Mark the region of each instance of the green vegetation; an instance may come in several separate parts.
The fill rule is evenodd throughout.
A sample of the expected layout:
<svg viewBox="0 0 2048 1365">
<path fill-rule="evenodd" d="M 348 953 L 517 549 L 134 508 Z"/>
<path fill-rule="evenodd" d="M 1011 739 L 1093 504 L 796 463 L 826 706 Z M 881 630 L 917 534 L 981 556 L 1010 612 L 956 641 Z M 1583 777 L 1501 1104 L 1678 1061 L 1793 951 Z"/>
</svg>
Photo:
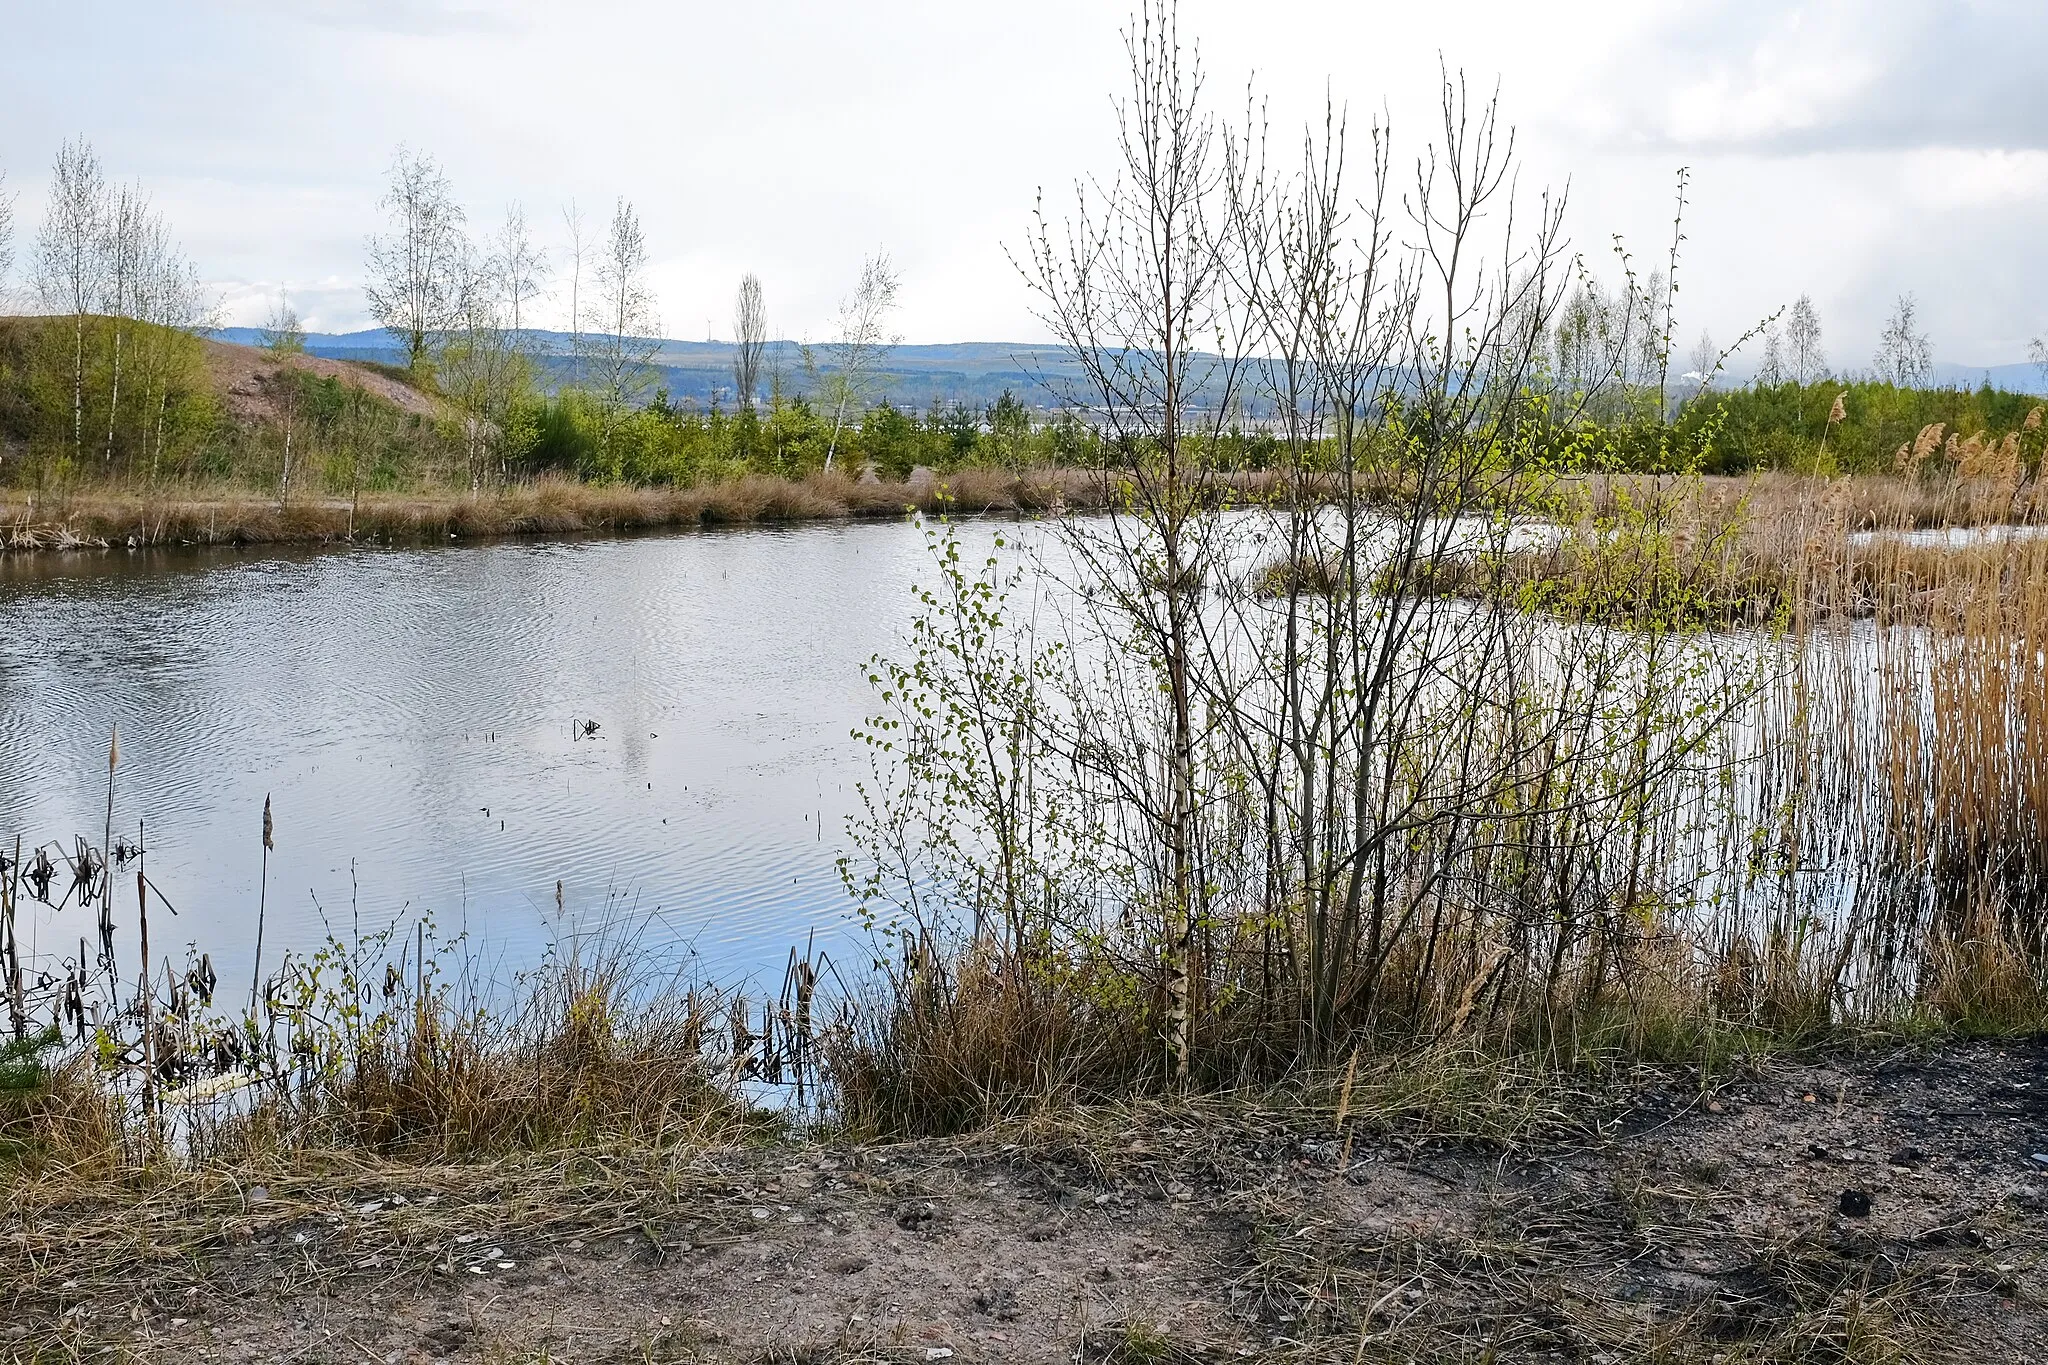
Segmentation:
<svg viewBox="0 0 2048 1365">
<path fill-rule="evenodd" d="M 1904 388 L 1885 382 L 1824 380 L 1803 385 L 1791 382 L 1704 393 L 1683 404 L 1671 424 L 1589 421 L 1561 432 L 1553 447 L 1561 452 L 1572 443 L 1601 452 L 1600 466 L 1619 472 L 1668 472 L 1691 469 L 1720 475 L 1770 470 L 1824 475 L 1908 473 L 1900 447 L 1909 452 L 1921 431 L 1938 424 L 1957 444 L 1937 450 L 1953 466 L 1963 444 L 1974 438 L 1990 446 L 2022 431 L 2040 398 L 1986 387 L 1977 390 Z M 2028 467 L 2039 465 L 2039 438 L 2028 446 Z M 1830 420 L 1839 400 L 1842 416 Z"/>
</svg>

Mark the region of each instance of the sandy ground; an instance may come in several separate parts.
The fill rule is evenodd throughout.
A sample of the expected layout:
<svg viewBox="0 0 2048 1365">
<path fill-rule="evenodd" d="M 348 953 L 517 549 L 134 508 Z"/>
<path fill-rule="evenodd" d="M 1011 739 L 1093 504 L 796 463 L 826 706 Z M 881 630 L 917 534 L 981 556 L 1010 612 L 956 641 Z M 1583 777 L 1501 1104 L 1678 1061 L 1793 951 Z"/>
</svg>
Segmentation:
<svg viewBox="0 0 2048 1365">
<path fill-rule="evenodd" d="M 262 349 L 205 339 L 202 343 L 206 364 L 215 386 L 232 415 L 239 420 L 275 422 L 282 418 L 275 398 L 262 381 L 284 365 L 321 377 L 338 377 L 345 383 L 358 384 L 379 398 L 408 413 L 429 418 L 445 415 L 444 406 L 420 391 L 369 368 L 344 361 L 304 354 L 275 356 Z"/>
<path fill-rule="evenodd" d="M 1162 1110 L 1079 1128 L 1065 1140 L 855 1149 L 781 1145 L 704 1157 L 632 1209 L 557 1207 L 543 1220 L 486 1190 L 443 1195 L 418 1187 L 344 1188 L 280 1221 L 256 1198 L 110 1282 L 63 1281 L 48 1249 L 33 1291 L 16 1286 L 0 1345 L 20 1359 L 66 1359 L 114 1346 L 113 1359 L 246 1362 L 783 1361 L 1568 1360 L 2046 1361 L 2048 1347 L 2048 1043 L 1962 1046 L 1774 1068 L 1709 1093 L 1674 1076 L 1636 1094 L 1607 1135 L 1510 1151 L 1407 1140 L 1398 1130 L 1351 1143 L 1255 1109 L 1193 1124 Z"/>
</svg>

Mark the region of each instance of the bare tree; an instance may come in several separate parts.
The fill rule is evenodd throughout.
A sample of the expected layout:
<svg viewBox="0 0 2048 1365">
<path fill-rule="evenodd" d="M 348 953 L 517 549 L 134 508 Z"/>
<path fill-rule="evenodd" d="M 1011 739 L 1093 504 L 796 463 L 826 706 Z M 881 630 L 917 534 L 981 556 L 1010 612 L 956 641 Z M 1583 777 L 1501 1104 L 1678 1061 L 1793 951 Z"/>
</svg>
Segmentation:
<svg viewBox="0 0 2048 1365">
<path fill-rule="evenodd" d="M 757 398 L 763 358 L 768 338 L 768 324 L 761 282 L 755 274 L 747 273 L 741 282 L 735 306 L 733 371 L 739 404 L 744 408 L 753 409 Z"/>
<path fill-rule="evenodd" d="M 490 266 L 507 312 L 506 321 L 516 338 L 523 338 L 526 320 L 526 305 L 544 290 L 548 275 L 547 252 L 533 239 L 522 205 L 515 203 L 508 207 L 504 221 L 493 244 L 493 254 Z"/>
<path fill-rule="evenodd" d="M 113 459 L 120 398 L 125 322 L 133 315 L 147 225 L 153 214 L 140 190 L 122 186 L 110 194 L 102 227 L 102 310 L 110 320 L 110 379 L 105 458 L 110 465 Z"/>
<path fill-rule="evenodd" d="M 1902 388 L 1922 386 L 1932 377 L 1931 342 L 1918 325 L 1917 304 L 1913 294 L 1900 295 L 1881 335 L 1874 361 L 1874 369 L 1881 380 Z"/>
<path fill-rule="evenodd" d="M 1810 295 L 1802 294 L 1792 306 L 1786 323 L 1784 348 L 1787 377 L 1797 384 L 1803 385 L 1821 380 L 1827 374 L 1827 362 L 1823 342 L 1823 329 L 1817 310 Z"/>
<path fill-rule="evenodd" d="M 600 416 L 600 449 L 610 457 L 613 437 L 626 414 L 642 400 L 651 382 L 650 364 L 659 349 L 659 323 L 647 277 L 648 255 L 643 230 L 631 202 L 619 197 L 611 223 L 593 272 L 597 298 L 590 315 L 591 331 L 582 338 Z"/>
<path fill-rule="evenodd" d="M 1720 368 L 1721 354 L 1713 342 L 1709 333 L 1703 330 L 1690 352 L 1688 373 L 1685 377 L 1694 381 L 1702 393 L 1710 387 Z"/>
<path fill-rule="evenodd" d="M 1787 377 L 1783 330 L 1774 324 L 1766 329 L 1764 337 L 1764 351 L 1755 376 L 1755 383 L 1759 386 L 1774 386 L 1784 383 Z"/>
<path fill-rule="evenodd" d="M 1821 323 L 1810 295 L 1802 294 L 1792 307 L 1786 326 L 1786 366 L 1789 378 L 1802 386 L 1819 380 L 1825 375 L 1827 366 L 1823 348 Z"/>
<path fill-rule="evenodd" d="M 579 364 L 583 349 L 582 336 L 582 314 L 580 302 L 580 286 L 585 253 L 584 216 L 573 199 L 560 209 L 569 238 L 570 270 L 569 329 L 571 333 L 571 349 L 572 363 Z"/>
<path fill-rule="evenodd" d="M 370 313 L 405 348 L 408 368 L 417 371 L 439 335 L 459 317 L 460 264 L 464 248 L 464 213 L 453 200 L 449 179 L 430 155 L 400 146 L 394 155 L 387 192 L 379 203 L 391 219 L 388 233 L 368 238 L 366 262 L 370 278 L 365 293 Z"/>
<path fill-rule="evenodd" d="M 7 192 L 5 171 L 0 169 L 0 303 L 4 303 L 7 296 L 7 283 L 14 259 L 14 196 Z"/>
<path fill-rule="evenodd" d="M 149 475 L 154 482 L 164 453 L 174 364 L 184 341 L 215 325 L 215 310 L 200 281 L 196 265 L 181 253 L 160 214 L 152 213 L 144 225 L 137 269 L 136 318 L 147 325 L 139 331 L 136 362 L 145 411 L 148 415 Z"/>
<path fill-rule="evenodd" d="M 1135 571 L 1135 584 L 1113 597 L 1118 621 L 1109 628 L 1148 673 L 1161 711 L 1151 725 L 1095 711 L 1097 754 L 1117 748 L 1136 756 L 1135 770 L 1104 774 L 1144 814 L 1146 898 L 1159 908 L 1159 977 L 1166 999 L 1164 1041 L 1173 1075 L 1186 1081 L 1191 1048 L 1191 955 L 1204 892 L 1198 831 L 1202 798 L 1198 770 L 1197 596 L 1211 548 L 1200 512 L 1211 496 L 1214 471 L 1204 458 L 1240 392 L 1245 319 L 1232 308 L 1240 267 L 1220 199 L 1227 186 L 1226 152 L 1202 100 L 1204 77 L 1198 52 L 1183 52 L 1172 4 L 1151 0 L 1134 16 L 1124 35 L 1130 84 L 1117 109 L 1119 177 L 1097 196 L 1082 193 L 1075 215 L 1057 241 L 1041 210 L 1035 219 L 1024 278 L 1038 296 L 1040 318 L 1084 374 L 1067 401 L 1093 414 L 1131 489 L 1130 518 L 1113 517 L 1104 530 L 1071 536 L 1077 555 L 1106 581 L 1125 583 L 1125 567 Z"/>
<path fill-rule="evenodd" d="M 505 473 L 516 406 L 530 379 L 531 363 L 523 331 L 513 323 L 532 280 L 527 267 L 519 263 L 522 251 L 502 249 L 484 260 L 467 254 L 462 264 L 459 323 L 448 337 L 439 358 L 439 383 L 464 414 L 466 456 L 472 492 L 479 491 L 487 475 Z"/>
<path fill-rule="evenodd" d="M 281 289 L 259 334 L 262 346 L 275 357 L 281 358 L 305 353 L 305 335 L 301 319 L 289 301 L 288 292 Z"/>
<path fill-rule="evenodd" d="M 45 310 L 69 315 L 73 321 L 74 345 L 72 424 L 74 455 L 82 454 L 84 379 L 83 362 L 85 319 L 98 297 L 102 268 L 103 223 L 106 211 L 104 177 L 91 144 L 82 139 L 64 142 L 56 159 L 44 221 L 37 237 L 36 289 Z"/>
<path fill-rule="evenodd" d="M 2041 372 L 2044 383 L 2048 383 L 2048 338 L 2037 338 L 2030 343 L 2030 356 L 2033 362 Z"/>
<path fill-rule="evenodd" d="M 1004 621 L 998 582 L 961 571 L 957 543 L 943 550 L 909 665 L 881 674 L 887 720 L 873 732 L 903 763 L 905 804 L 871 805 L 875 879 L 918 930 L 945 919 L 1006 927 L 1005 990 L 1032 991 L 1046 959 L 1094 953 L 1143 987 L 1133 1024 L 1163 1044 L 1164 1073 L 1185 1080 L 1199 1050 L 1212 1076 L 1245 1075 L 1243 1002 L 1279 1023 L 1276 1059 L 1335 1058 L 1388 1019 L 1427 1014 L 1455 1032 L 1481 1010 L 1545 1009 L 1664 893 L 1627 820 L 1670 779 L 1711 770 L 1696 747 L 1746 667 L 1648 613 L 1638 629 L 1567 629 L 1494 577 L 1518 534 L 1557 510 L 1544 491 L 1550 435 L 1581 420 L 1536 383 L 1570 283 L 1560 200 L 1518 196 L 1512 130 L 1446 72 L 1439 125 L 1401 185 L 1385 130 L 1373 127 L 1367 183 L 1346 183 L 1346 122 L 1334 108 L 1303 141 L 1298 170 L 1269 167 L 1262 133 L 1220 134 L 1202 108 L 1200 63 L 1179 44 L 1171 3 L 1152 3 L 1132 20 L 1117 178 L 1085 191 L 1062 231 L 1037 218 L 1023 272 L 1077 377 L 1062 396 L 1091 417 L 1118 490 L 1103 515 L 1065 519 L 1044 569 L 1074 589 L 1056 624 L 1034 606 Z M 1668 273 L 1657 291 L 1631 277 L 1596 351 L 1595 388 L 1645 357 L 1632 320 L 1658 322 L 1652 400 L 1667 356 Z M 1254 403 L 1272 415 L 1271 495 L 1243 499 L 1225 457 L 1233 414 Z M 946 1028 L 944 964 L 923 944 L 905 953 L 934 1029 Z M 1445 592 L 1450 564 L 1471 564 L 1475 592 Z M 1598 535 L 1588 549 L 1629 551 Z"/>
<path fill-rule="evenodd" d="M 304 353 L 304 331 L 298 315 L 290 304 L 287 294 L 281 289 L 261 332 L 265 347 L 278 363 L 271 376 L 274 397 L 282 420 L 283 438 L 279 488 L 279 507 L 287 505 L 290 490 L 300 405 L 299 379 L 291 358 Z"/>
<path fill-rule="evenodd" d="M 878 252 L 866 259 L 853 293 L 841 302 L 836 338 L 824 348 L 833 369 L 828 381 L 833 409 L 833 424 L 823 468 L 832 469 L 838 441 L 849 418 L 856 415 L 871 395 L 878 363 L 902 338 L 889 330 L 889 319 L 895 308 L 900 279 L 886 252 Z"/>
</svg>

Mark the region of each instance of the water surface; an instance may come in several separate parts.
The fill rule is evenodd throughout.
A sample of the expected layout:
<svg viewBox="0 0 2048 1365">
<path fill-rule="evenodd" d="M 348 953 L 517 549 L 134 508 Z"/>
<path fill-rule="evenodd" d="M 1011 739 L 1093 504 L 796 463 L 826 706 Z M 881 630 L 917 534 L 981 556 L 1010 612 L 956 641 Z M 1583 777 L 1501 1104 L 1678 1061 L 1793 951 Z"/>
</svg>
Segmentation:
<svg viewBox="0 0 2048 1365">
<path fill-rule="evenodd" d="M 211 951 L 228 979 L 247 971 L 258 901 L 263 801 L 274 802 L 265 952 L 316 945 L 331 927 L 346 937 L 357 914 L 366 932 L 428 912 L 443 935 L 466 931 L 486 965 L 518 968 L 571 927 L 629 920 L 649 951 L 693 952 L 705 973 L 725 979 L 777 972 L 788 947 L 814 929 L 843 952 L 853 947 L 835 860 L 867 758 L 848 733 L 872 708 L 863 663 L 895 646 L 911 610 L 910 585 L 931 568 L 920 530 L 901 522 L 628 539 L 314 552 L 100 553 L 0 561 L 0 837 L 33 845 L 103 833 L 109 731 L 118 722 L 121 752 L 112 823 L 132 843 L 140 824 L 150 878 L 179 913 L 154 919 L 152 952 L 181 962 L 187 941 Z M 75 956 L 90 916 L 31 917 L 22 934 L 33 953 Z M 132 867 L 116 883 L 123 974 L 134 972 Z"/>
</svg>

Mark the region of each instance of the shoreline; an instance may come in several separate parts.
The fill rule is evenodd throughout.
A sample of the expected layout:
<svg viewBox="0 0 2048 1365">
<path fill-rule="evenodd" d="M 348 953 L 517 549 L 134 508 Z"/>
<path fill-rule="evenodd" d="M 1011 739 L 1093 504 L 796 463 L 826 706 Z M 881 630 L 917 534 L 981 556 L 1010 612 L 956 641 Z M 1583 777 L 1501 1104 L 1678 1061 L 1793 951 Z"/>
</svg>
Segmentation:
<svg viewBox="0 0 2048 1365">
<path fill-rule="evenodd" d="M 861 480 L 837 473 L 788 478 L 755 475 L 692 486 L 594 484 L 552 477 L 475 493 L 439 490 L 279 502 L 244 490 L 161 492 L 104 489 L 46 494 L 0 487 L 0 557 L 100 550 L 362 544 L 417 545 L 439 542 L 670 531 L 887 519 L 912 512 L 1022 515 L 1099 510 L 1113 502 L 1120 484 L 1115 471 L 1059 468 L 1010 470 L 968 467 L 945 475 L 924 471 L 904 481 Z M 1697 476 L 1701 510 L 1724 518 L 1740 507 L 1751 524 L 1830 522 L 1846 539 L 2000 527 L 2014 519 L 1947 488 L 1921 486 L 1890 476 L 1773 474 Z M 1685 475 L 1574 475 L 1590 512 L 1612 514 L 1617 499 L 1677 485 Z M 1217 474 L 1217 489 L 1257 500 L 1283 494 L 1288 476 L 1275 470 Z"/>
<path fill-rule="evenodd" d="M 0 555 L 131 549 L 235 547 L 269 545 L 406 544 L 881 519 L 943 510 L 965 515 L 1086 510 L 1106 505 L 1114 485 L 1102 472 L 1075 470 L 1023 471 L 965 470 L 901 482 L 866 482 L 833 474 L 794 480 L 754 476 L 688 488 L 593 485 L 564 480 L 543 480 L 480 493 L 372 494 L 359 500 L 327 498 L 285 504 L 244 494 L 213 497 L 94 492 L 43 496 L 0 490 Z"/>
</svg>

